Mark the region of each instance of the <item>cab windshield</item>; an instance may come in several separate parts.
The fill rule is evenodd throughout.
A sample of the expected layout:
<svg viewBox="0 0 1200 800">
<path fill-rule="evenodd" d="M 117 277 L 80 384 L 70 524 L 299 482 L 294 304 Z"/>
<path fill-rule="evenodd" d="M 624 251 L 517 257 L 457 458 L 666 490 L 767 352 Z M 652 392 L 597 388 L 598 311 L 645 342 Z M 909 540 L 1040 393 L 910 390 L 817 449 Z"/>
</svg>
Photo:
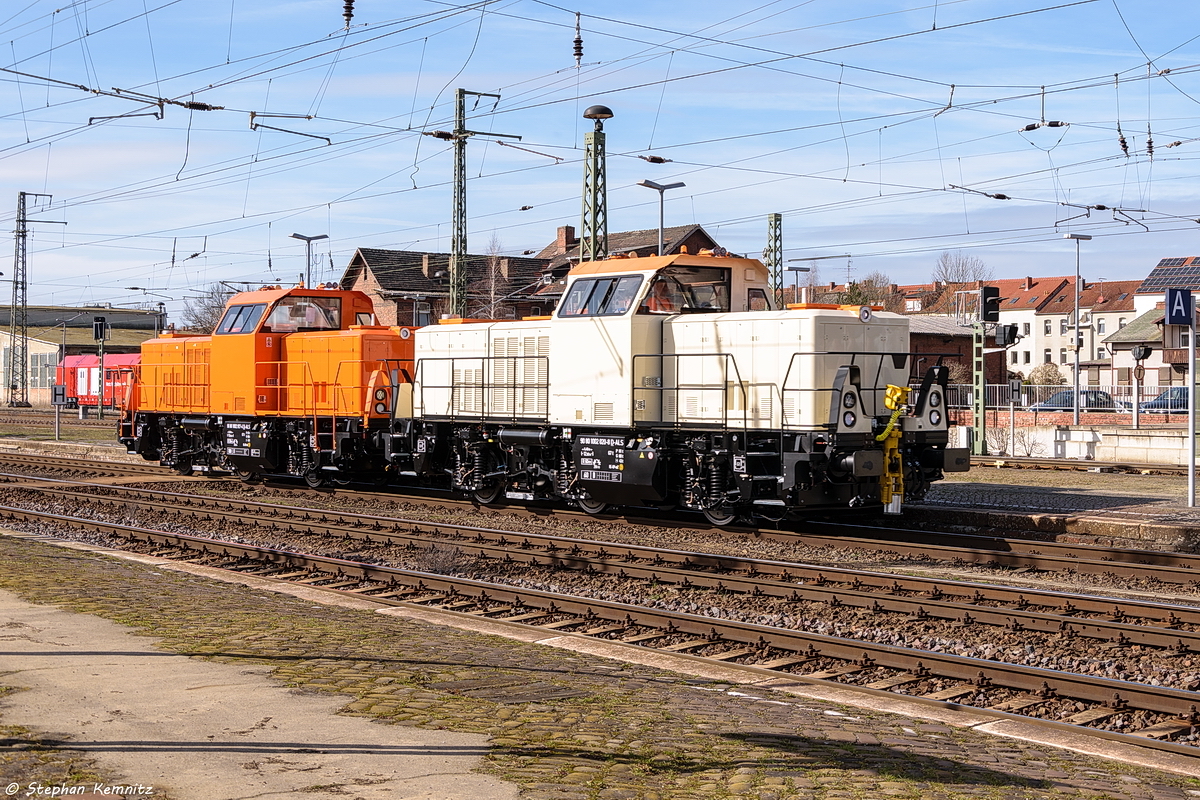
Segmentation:
<svg viewBox="0 0 1200 800">
<path fill-rule="evenodd" d="M 626 276 L 579 279 L 573 283 L 559 310 L 559 317 L 588 316 L 615 316 L 625 314 L 632 304 L 642 280 L 641 276 L 636 275 Z"/>
<path fill-rule="evenodd" d="M 262 332 L 283 333 L 320 330 L 336 330 L 341 328 L 341 297 L 330 297 L 289 296 L 281 299 L 271 310 L 262 328 Z"/>
<path fill-rule="evenodd" d="M 730 274 L 727 268 L 677 266 L 664 268 L 654 277 L 650 289 L 638 311 L 639 314 L 667 314 L 728 312 L 730 308 Z"/>
</svg>

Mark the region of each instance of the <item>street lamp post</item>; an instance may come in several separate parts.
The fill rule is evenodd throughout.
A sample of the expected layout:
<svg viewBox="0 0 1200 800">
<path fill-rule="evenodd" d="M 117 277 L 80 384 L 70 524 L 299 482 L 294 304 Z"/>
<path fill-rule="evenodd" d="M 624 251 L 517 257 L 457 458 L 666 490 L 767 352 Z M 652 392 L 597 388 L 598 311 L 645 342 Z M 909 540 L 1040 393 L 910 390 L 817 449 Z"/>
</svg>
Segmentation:
<svg viewBox="0 0 1200 800">
<path fill-rule="evenodd" d="M 676 182 L 663 185 L 647 179 L 638 182 L 639 185 L 659 191 L 660 199 L 659 230 L 658 241 L 658 255 L 664 255 L 664 201 L 665 191 L 676 188 L 682 188 L 686 184 L 682 182 Z"/>
<path fill-rule="evenodd" d="M 807 288 L 803 300 L 801 297 L 799 282 L 800 278 L 799 273 L 804 272 L 811 272 L 811 267 L 789 266 L 786 270 L 796 273 L 794 279 L 794 289 L 795 287 L 794 297 L 797 303 L 807 303 Z"/>
<path fill-rule="evenodd" d="M 1072 233 L 1064 234 L 1064 238 L 1075 240 L 1076 244 L 1076 266 L 1074 290 L 1074 315 L 1072 329 L 1075 338 L 1074 345 L 1075 356 L 1074 361 L 1074 378 L 1073 425 L 1078 426 L 1080 422 L 1080 351 L 1081 347 L 1080 312 L 1079 304 L 1080 296 L 1080 241 L 1087 241 L 1092 239 L 1092 235 Z"/>
<path fill-rule="evenodd" d="M 293 233 L 289 237 L 304 241 L 306 245 L 306 258 L 305 285 L 306 289 L 311 287 L 311 254 L 312 242 L 315 241 L 329 238 L 328 235 L 307 236 L 297 233 Z"/>
</svg>

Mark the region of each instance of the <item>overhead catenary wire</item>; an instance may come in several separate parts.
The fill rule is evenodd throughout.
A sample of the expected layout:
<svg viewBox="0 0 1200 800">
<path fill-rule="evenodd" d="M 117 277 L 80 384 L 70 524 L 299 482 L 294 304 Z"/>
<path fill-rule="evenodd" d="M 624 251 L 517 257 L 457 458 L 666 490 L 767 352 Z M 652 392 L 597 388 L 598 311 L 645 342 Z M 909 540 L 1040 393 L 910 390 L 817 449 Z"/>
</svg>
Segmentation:
<svg viewBox="0 0 1200 800">
<path fill-rule="evenodd" d="M 873 193 L 877 192 L 882 190 L 882 180 L 880 176 L 874 181 L 872 181 Z M 839 120 L 839 125 L 843 125 L 847 124 L 848 120 Z M 692 159 L 697 163 L 701 163 L 705 161 L 705 159 Z M 848 136 L 842 138 L 843 143 L 848 142 Z M 295 156 L 286 155 L 282 158 L 292 158 Z M 849 135 L 853 135 L 853 132 L 845 132 Z M 879 159 L 882 163 L 882 152 Z M 191 173 L 191 170 L 189 170 L 189 178 Z M 431 186 L 435 186 L 438 184 L 431 184 Z M 301 151 L 305 148 L 300 148 Z M 665 83 L 663 89 L 665 90 Z M 299 162 L 295 162 L 298 164 Z M 972 173 L 973 175 L 976 173 Z"/>
</svg>

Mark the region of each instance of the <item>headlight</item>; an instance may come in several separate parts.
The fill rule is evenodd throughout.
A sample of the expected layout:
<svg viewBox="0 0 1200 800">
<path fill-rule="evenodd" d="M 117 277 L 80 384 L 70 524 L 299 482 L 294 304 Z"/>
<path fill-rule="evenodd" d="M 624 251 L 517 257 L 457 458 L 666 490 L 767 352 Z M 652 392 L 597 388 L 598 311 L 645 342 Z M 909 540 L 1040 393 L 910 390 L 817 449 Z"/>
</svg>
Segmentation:
<svg viewBox="0 0 1200 800">
<path fill-rule="evenodd" d="M 940 425 L 942 417 L 939 410 L 932 410 L 929 415 L 929 420 L 932 425 Z"/>
<path fill-rule="evenodd" d="M 843 396 L 843 401 L 842 401 L 844 408 L 851 409 L 855 407 L 857 402 L 857 398 L 854 392 L 846 392 Z"/>
<path fill-rule="evenodd" d="M 928 402 L 931 408 L 936 408 L 940 406 L 942 399 L 940 392 L 932 392 L 929 397 Z"/>
<path fill-rule="evenodd" d="M 387 396 L 386 390 L 382 389 L 376 389 L 374 393 L 374 399 L 378 401 L 386 400 Z"/>
<path fill-rule="evenodd" d="M 388 409 L 385 403 L 380 402 L 375 404 L 375 412 L 380 414 L 387 413 Z"/>
<path fill-rule="evenodd" d="M 842 420 L 844 427 L 851 428 L 855 426 L 857 419 L 853 411 L 846 411 L 843 416 Z"/>
</svg>

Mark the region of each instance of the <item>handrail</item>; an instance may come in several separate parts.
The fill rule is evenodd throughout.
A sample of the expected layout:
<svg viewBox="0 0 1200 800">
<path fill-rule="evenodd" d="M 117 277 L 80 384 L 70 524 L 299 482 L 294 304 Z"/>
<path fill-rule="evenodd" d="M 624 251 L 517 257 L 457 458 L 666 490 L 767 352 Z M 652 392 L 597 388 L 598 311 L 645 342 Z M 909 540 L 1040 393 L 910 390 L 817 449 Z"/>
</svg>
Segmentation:
<svg viewBox="0 0 1200 800">
<path fill-rule="evenodd" d="M 419 392 L 414 398 L 414 414 L 419 410 L 423 416 L 454 419 L 464 416 L 471 418 L 544 421 L 549 419 L 549 357 L 544 355 L 520 356 L 462 356 L 417 359 L 414 366 L 414 384 L 419 387 Z M 516 415 L 516 390 L 531 390 L 541 393 L 534 406 L 540 406 L 545 410 L 541 413 Z M 530 382 L 515 380 L 517 362 L 531 362 L 544 363 L 546 380 Z M 449 391 L 446 413 L 427 413 L 426 389 Z M 514 366 L 512 382 L 500 383 L 485 377 L 489 372 L 486 367 L 499 362 L 511 362 Z M 456 383 L 453 375 L 458 364 L 477 364 L 481 374 L 480 382 Z M 492 401 L 497 390 L 511 392 L 514 400 L 512 415 L 494 412 Z M 435 364 L 448 363 L 450 383 L 446 384 L 427 383 L 426 372 Z M 463 403 L 459 390 L 478 391 L 480 397 L 478 410 L 461 408 L 460 405 L 473 404 L 469 399 Z M 489 373 L 494 377 L 495 369 Z"/>
<path fill-rule="evenodd" d="M 676 400 L 674 427 L 680 427 L 678 399 L 680 391 L 695 390 L 706 392 L 721 391 L 722 428 L 726 430 L 730 428 L 727 397 L 730 386 L 736 386 L 741 396 L 742 404 L 742 430 L 749 429 L 749 408 L 745 382 L 741 378 L 735 357 L 730 353 L 687 353 L 677 354 L 649 353 L 633 355 L 631 366 L 631 398 L 635 409 L 639 392 L 657 392 L 659 397 L 658 423 L 664 423 L 662 409 L 662 401 L 667 391 L 672 391 Z M 663 374 L 664 359 L 677 360 L 690 357 L 711 358 L 722 358 L 726 362 L 722 371 L 723 381 L 720 387 L 702 384 L 679 384 L 677 379 L 674 386 L 669 388 L 664 385 Z M 636 365 L 639 359 L 659 359 L 659 386 L 636 386 L 638 372 Z M 731 364 L 735 382 L 728 381 Z M 679 368 L 676 363 L 675 375 L 678 379 Z"/>
</svg>

